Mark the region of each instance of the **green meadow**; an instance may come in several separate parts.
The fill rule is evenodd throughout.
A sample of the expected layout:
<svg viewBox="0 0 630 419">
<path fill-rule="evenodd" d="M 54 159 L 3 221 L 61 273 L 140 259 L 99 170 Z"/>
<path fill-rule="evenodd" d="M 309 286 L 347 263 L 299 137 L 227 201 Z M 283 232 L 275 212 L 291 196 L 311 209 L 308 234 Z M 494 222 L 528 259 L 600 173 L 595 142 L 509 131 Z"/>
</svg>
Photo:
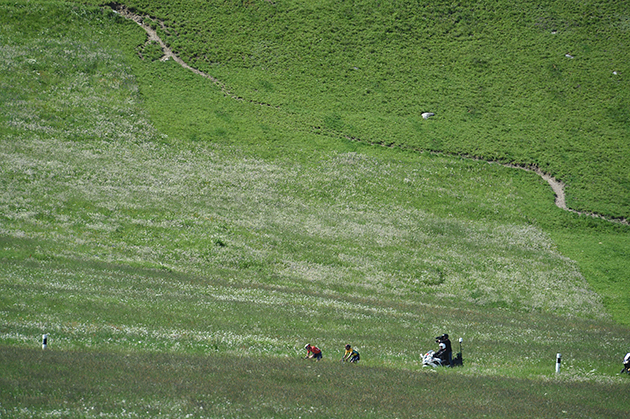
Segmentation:
<svg viewBox="0 0 630 419">
<path fill-rule="evenodd" d="M 630 93 L 628 64 L 630 9 L 624 2 L 477 2 L 252 0 L 248 1 L 130 1 L 123 4 L 139 15 L 184 62 L 218 80 L 218 84 L 169 60 L 141 27 L 100 2 L 1 1 L 0 9 L 0 417 L 446 417 L 627 417 L 630 376 L 619 376 L 622 358 L 630 349 L 630 226 L 620 221 L 630 217 Z M 462 368 L 423 369 L 421 355 L 436 346 L 434 337 L 447 332 L 465 360 Z M 602 219 L 556 208 L 550 185 L 532 171 L 509 167 L 505 163 L 540 168 L 565 184 L 567 207 Z M 339 363 L 346 342 L 361 351 L 358 365 Z M 323 361 L 302 360 L 306 342 L 321 347 Z M 555 373 L 556 353 L 562 353 L 561 373 Z M 48 349 L 41 350 L 42 334 L 48 334 Z"/>
</svg>

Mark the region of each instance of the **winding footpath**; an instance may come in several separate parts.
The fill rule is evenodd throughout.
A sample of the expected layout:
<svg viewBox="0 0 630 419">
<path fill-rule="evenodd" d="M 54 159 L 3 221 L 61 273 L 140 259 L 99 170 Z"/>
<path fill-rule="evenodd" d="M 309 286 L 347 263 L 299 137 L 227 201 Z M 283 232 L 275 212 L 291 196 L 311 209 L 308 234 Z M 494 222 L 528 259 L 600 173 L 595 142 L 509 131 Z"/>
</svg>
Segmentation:
<svg viewBox="0 0 630 419">
<path fill-rule="evenodd" d="M 265 103 L 247 100 L 231 92 L 223 82 L 210 75 L 192 67 L 185 62 L 174 53 L 159 36 L 156 31 L 149 25 L 145 23 L 145 18 L 159 24 L 165 32 L 169 32 L 162 21 L 146 16 L 141 16 L 130 11 L 126 6 L 118 4 L 111 4 L 110 6 L 114 11 L 122 16 L 135 22 L 145 30 L 148 36 L 147 41 L 145 45 L 151 42 L 157 42 L 160 46 L 164 54 L 160 60 L 163 61 L 173 60 L 184 68 L 198 75 L 208 79 L 218 86 L 225 95 L 235 100 L 247 102 L 264 106 L 279 108 L 279 107 Z"/>
<path fill-rule="evenodd" d="M 114 11 L 122 16 L 135 22 L 145 30 L 148 36 L 147 44 L 151 42 L 157 42 L 160 46 L 164 54 L 160 61 L 167 61 L 171 59 L 186 69 L 198 75 L 208 79 L 220 88 L 224 95 L 233 99 L 263 106 L 277 108 L 281 107 L 265 103 L 248 100 L 231 92 L 225 84 L 216 78 L 210 75 L 192 67 L 186 63 L 172 51 L 159 36 L 153 28 L 145 22 L 146 19 L 159 24 L 166 33 L 168 31 L 163 22 L 159 20 L 146 15 L 142 16 L 131 12 L 126 6 L 119 4 L 111 4 L 110 6 Z M 555 205 L 564 210 L 578 214 L 602 219 L 611 222 L 630 225 L 630 222 L 626 218 L 618 219 L 610 218 L 596 213 L 584 212 L 574 210 L 567 207 L 565 197 L 565 185 L 550 175 L 545 173 L 539 167 L 527 167 L 518 165 L 497 163 L 507 167 L 515 168 L 528 171 L 533 171 L 548 183 L 556 195 Z M 352 136 L 351 140 L 366 142 Z"/>
</svg>

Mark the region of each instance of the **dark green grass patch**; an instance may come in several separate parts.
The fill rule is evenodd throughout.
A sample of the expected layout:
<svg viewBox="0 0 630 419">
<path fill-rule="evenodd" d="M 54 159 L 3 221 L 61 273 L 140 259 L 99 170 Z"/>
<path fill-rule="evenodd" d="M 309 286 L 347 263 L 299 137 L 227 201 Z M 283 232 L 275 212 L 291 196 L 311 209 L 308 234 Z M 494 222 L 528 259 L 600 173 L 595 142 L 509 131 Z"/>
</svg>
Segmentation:
<svg viewBox="0 0 630 419">
<path fill-rule="evenodd" d="M 1 346 L 0 351 L 3 373 L 0 379 L 0 413 L 14 417 L 36 416 L 55 413 L 67 416 L 131 415 L 148 416 L 165 415 L 207 417 L 338 417 L 441 417 L 454 414 L 466 417 L 572 417 L 609 418 L 624 417 L 629 406 L 622 394 L 627 384 L 590 384 L 575 382 L 506 379 L 497 377 L 480 377 L 461 376 L 455 371 L 400 371 L 356 365 L 344 365 L 327 360 L 315 363 L 291 359 L 271 359 L 259 357 L 188 356 L 174 354 L 133 354 L 102 352 L 47 351 Z"/>
</svg>

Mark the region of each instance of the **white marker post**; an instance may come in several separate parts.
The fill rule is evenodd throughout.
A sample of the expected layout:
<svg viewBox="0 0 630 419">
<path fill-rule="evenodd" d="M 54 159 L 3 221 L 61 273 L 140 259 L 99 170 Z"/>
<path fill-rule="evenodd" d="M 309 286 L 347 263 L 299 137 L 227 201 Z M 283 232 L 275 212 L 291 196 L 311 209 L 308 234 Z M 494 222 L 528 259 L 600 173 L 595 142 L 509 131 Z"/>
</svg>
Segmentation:
<svg viewBox="0 0 630 419">
<path fill-rule="evenodd" d="M 47 334 L 43 334 L 45 335 L 42 335 L 42 348 L 43 350 L 47 348 L 48 335 Z"/>
<path fill-rule="evenodd" d="M 560 372 L 561 362 L 561 354 L 559 353 L 557 353 L 556 368 L 556 373 L 558 373 Z"/>
</svg>

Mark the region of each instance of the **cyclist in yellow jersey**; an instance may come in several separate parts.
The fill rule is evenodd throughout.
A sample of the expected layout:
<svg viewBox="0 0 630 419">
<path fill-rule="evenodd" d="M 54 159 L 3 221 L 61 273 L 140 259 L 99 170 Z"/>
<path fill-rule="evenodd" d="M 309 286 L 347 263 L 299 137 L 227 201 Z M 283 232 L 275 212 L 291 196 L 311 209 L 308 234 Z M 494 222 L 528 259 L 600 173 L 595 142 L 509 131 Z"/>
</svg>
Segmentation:
<svg viewBox="0 0 630 419">
<path fill-rule="evenodd" d="M 343 357 L 342 358 L 342 362 L 347 361 L 352 363 L 356 363 L 360 360 L 360 356 L 359 352 L 353 349 L 352 349 L 351 345 L 347 344 L 345 347 L 345 353 Z"/>
</svg>

